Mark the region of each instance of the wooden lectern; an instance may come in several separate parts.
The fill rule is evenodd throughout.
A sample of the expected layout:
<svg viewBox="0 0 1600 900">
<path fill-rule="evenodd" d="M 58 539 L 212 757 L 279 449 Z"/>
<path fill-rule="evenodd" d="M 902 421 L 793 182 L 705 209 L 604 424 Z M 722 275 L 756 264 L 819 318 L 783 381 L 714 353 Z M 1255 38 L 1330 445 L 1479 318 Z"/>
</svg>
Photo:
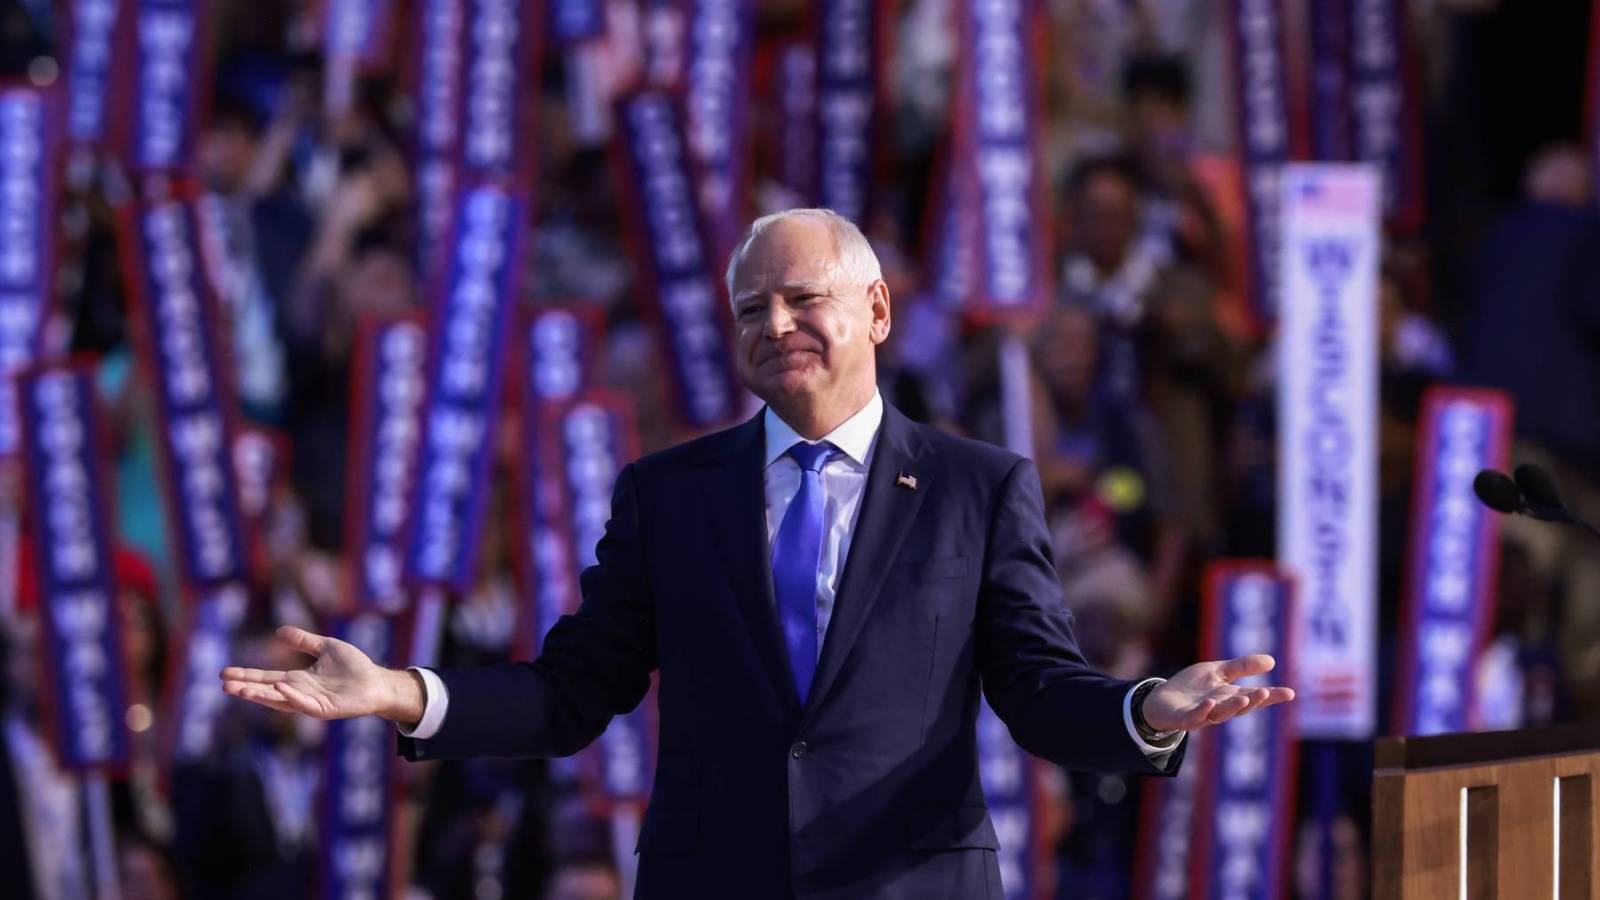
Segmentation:
<svg viewBox="0 0 1600 900">
<path fill-rule="evenodd" d="M 1374 897 L 1378 900 L 1437 900 L 1441 898 L 1594 898 L 1600 895 L 1595 837 L 1596 786 L 1600 786 L 1600 722 L 1540 729 L 1379 739 L 1376 746 L 1373 845 Z"/>
</svg>

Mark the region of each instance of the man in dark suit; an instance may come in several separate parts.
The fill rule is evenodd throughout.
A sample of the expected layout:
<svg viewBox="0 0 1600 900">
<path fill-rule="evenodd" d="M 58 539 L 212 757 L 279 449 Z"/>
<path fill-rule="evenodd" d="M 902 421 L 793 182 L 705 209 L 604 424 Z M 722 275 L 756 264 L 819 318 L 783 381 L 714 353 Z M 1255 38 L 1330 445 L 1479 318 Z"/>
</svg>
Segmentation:
<svg viewBox="0 0 1600 900">
<path fill-rule="evenodd" d="M 1292 697 L 1289 689 L 1232 683 L 1270 670 L 1267 655 L 1197 664 L 1166 681 L 1119 682 L 1092 671 L 1077 650 L 1051 557 L 1037 474 L 1026 458 L 913 423 L 880 400 L 873 352 L 890 331 L 890 299 L 870 247 L 852 223 L 824 210 L 796 210 L 757 220 L 728 265 L 740 377 L 768 407 L 745 424 L 646 457 L 622 469 L 597 564 L 582 573 L 582 609 L 555 624 L 535 662 L 457 671 L 385 670 L 346 643 L 286 627 L 282 637 L 318 660 L 306 671 L 270 672 L 231 668 L 222 673 L 228 693 L 280 709 L 329 718 L 376 714 L 401 724 L 401 753 L 413 760 L 489 755 L 558 756 L 576 752 L 600 735 L 612 717 L 636 707 L 659 670 L 660 737 L 654 790 L 639 836 L 638 898 L 1000 898 L 995 838 L 978 777 L 974 728 L 979 688 L 1025 750 L 1075 770 L 1171 774 L 1182 753 L 1183 733 Z"/>
</svg>

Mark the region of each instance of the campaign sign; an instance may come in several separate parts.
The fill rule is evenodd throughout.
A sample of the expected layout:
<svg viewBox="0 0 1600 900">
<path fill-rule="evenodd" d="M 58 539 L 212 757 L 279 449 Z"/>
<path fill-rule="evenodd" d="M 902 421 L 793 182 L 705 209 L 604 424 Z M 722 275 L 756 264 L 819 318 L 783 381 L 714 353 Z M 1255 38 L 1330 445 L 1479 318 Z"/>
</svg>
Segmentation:
<svg viewBox="0 0 1600 900">
<path fill-rule="evenodd" d="M 819 179 L 815 205 L 831 209 L 864 227 L 868 224 L 877 132 L 882 117 L 880 31 L 884 28 L 885 12 L 880 0 L 821 0 L 813 8 L 815 47 L 816 167 Z"/>
<path fill-rule="evenodd" d="M 1228 0 L 1229 31 L 1234 45 L 1233 83 L 1240 153 L 1243 165 L 1248 251 L 1248 289 L 1258 315 L 1269 319 L 1279 313 L 1278 274 L 1280 171 L 1295 151 L 1290 102 L 1291 90 L 1285 51 L 1284 8 L 1279 0 Z"/>
<path fill-rule="evenodd" d="M 560 474 L 569 514 L 575 566 L 580 571 L 596 564 L 596 549 L 610 516 L 613 490 L 622 466 L 638 456 L 634 417 L 631 401 L 625 395 L 591 388 L 567 404 L 547 412 L 546 419 L 559 447 Z"/>
<path fill-rule="evenodd" d="M 774 77 L 774 94 L 780 115 L 772 149 L 777 178 L 791 197 L 794 205 L 809 204 L 816 193 L 817 164 L 816 147 L 816 53 L 812 43 L 804 40 L 789 40 L 777 50 Z"/>
<path fill-rule="evenodd" d="M 1408 12 L 1405 0 L 1350 0 L 1350 112 L 1355 160 L 1376 164 L 1383 173 L 1384 210 L 1390 222 L 1405 230 L 1419 226 L 1424 208 L 1419 88 L 1408 30 Z"/>
<path fill-rule="evenodd" d="M 353 97 L 355 79 L 360 71 L 378 69 L 386 63 L 391 5 L 387 0 L 328 0 L 324 13 L 325 88 L 324 111 L 331 113 L 343 113 L 348 109 Z"/>
<path fill-rule="evenodd" d="M 1471 730 L 1476 724 L 1472 719 L 1478 658 L 1488 636 L 1495 607 L 1499 553 L 1499 516 L 1478 502 L 1472 484 L 1477 473 L 1486 468 L 1505 470 L 1510 456 L 1512 409 L 1510 398 L 1498 391 L 1436 386 L 1425 396 L 1419 424 L 1402 640 L 1400 690 L 1396 711 L 1397 733 L 1423 735 Z"/>
<path fill-rule="evenodd" d="M 53 711 L 51 726 L 62 766 L 77 771 L 122 769 L 129 760 L 129 738 L 123 719 L 127 704 L 120 610 L 117 604 L 110 524 L 114 519 L 105 450 L 105 427 L 98 410 L 92 368 L 87 364 L 54 364 L 28 370 L 16 377 L 22 422 L 22 453 L 28 513 L 39 580 Z"/>
<path fill-rule="evenodd" d="M 754 0 L 688 0 L 685 80 L 685 137 L 700 173 L 699 198 L 707 220 L 713 250 L 718 258 L 730 250 L 743 225 L 750 166 L 749 139 L 749 110 L 754 42 Z"/>
<path fill-rule="evenodd" d="M 419 224 L 418 271 L 428 278 L 443 264 L 442 246 L 450 221 L 457 180 L 456 163 L 461 102 L 465 0 L 417 0 L 413 43 L 418 53 L 414 91 L 417 103 L 416 172 Z"/>
<path fill-rule="evenodd" d="M 970 201 L 973 188 L 963 177 L 961 166 L 947 162 L 927 228 L 923 243 L 924 287 L 942 309 L 960 310 L 974 293 L 977 246 L 976 222 Z"/>
<path fill-rule="evenodd" d="M 1185 737 L 1187 758 L 1194 762 L 1181 767 L 1177 775 L 1171 778 L 1149 779 L 1144 782 L 1134 879 L 1133 896 L 1137 900 L 1188 900 L 1191 896 L 1189 888 L 1192 865 L 1191 840 L 1194 830 L 1200 779 L 1204 773 L 1204 767 L 1197 763 L 1204 758 L 1203 745 L 1207 732 L 1194 732 Z"/>
<path fill-rule="evenodd" d="M 581 391 L 595 386 L 602 323 L 592 309 L 553 307 L 522 312 L 517 322 L 517 397 L 523 431 L 519 444 L 522 459 L 515 472 L 517 535 L 513 557 L 527 602 L 521 607 L 515 645 L 518 656 L 532 657 L 542 645 L 543 635 L 560 616 L 577 611 L 579 592 L 572 556 L 558 466 L 558 436 L 543 422 L 547 409 L 575 399 Z"/>
<path fill-rule="evenodd" d="M 1366 739 L 1375 726 L 1377 466 L 1378 390 L 1377 282 L 1379 195 L 1377 174 L 1369 165 L 1292 164 L 1284 168 L 1278 374 L 1278 486 L 1277 557 L 1298 582 L 1298 701 L 1301 728 L 1309 738 Z"/>
<path fill-rule="evenodd" d="M 450 241 L 451 259 L 437 308 L 433 312 L 428 362 L 427 394 L 422 413 L 423 429 L 410 510 L 412 520 L 405 559 L 405 575 L 417 581 L 466 589 L 473 577 L 490 480 L 494 433 L 501 416 L 501 392 L 507 333 L 521 278 L 521 248 L 528 205 L 521 195 L 487 183 L 461 192 Z"/>
<path fill-rule="evenodd" d="M 1296 764 L 1295 704 L 1284 704 L 1237 718 L 1208 733 L 1198 761 L 1200 796 L 1192 861 L 1193 896 L 1270 900 L 1287 895 L 1291 841 L 1295 830 Z M 1293 669 L 1294 582 L 1269 564 L 1224 562 L 1212 564 L 1207 574 L 1201 658 L 1222 659 L 1267 652 L 1277 658 L 1279 673 Z M 1272 674 L 1237 681 L 1243 687 L 1270 685 Z"/>
<path fill-rule="evenodd" d="M 971 298 L 975 310 L 991 314 L 1027 313 L 1041 311 L 1052 301 L 1046 243 L 1049 227 L 1043 204 L 1045 177 L 1037 146 L 1041 117 L 1036 74 L 1039 70 L 1033 40 L 1036 7 L 1027 0 L 967 0 L 959 6 L 960 51 L 958 55 L 957 144 L 956 160 L 972 183 L 971 196 L 975 226 L 976 289 Z"/>
<path fill-rule="evenodd" d="M 624 395 L 592 388 L 564 405 L 547 407 L 540 426 L 552 436 L 557 450 L 555 457 L 566 516 L 565 530 L 570 542 L 572 571 L 580 572 L 596 563 L 596 548 L 610 519 L 612 494 L 621 468 L 639 455 L 631 401 Z M 650 729 L 654 703 L 649 697 L 631 712 L 614 718 L 599 741 L 598 784 L 602 795 L 611 800 L 642 800 L 648 797 L 651 782 L 650 753 L 655 739 Z"/>
<path fill-rule="evenodd" d="M 518 190 L 531 191 L 537 129 L 534 119 L 538 99 L 539 77 L 537 62 L 538 6 L 513 0 L 466 0 L 464 26 L 464 65 L 461 72 L 462 92 L 459 159 L 462 181 L 505 180 Z"/>
<path fill-rule="evenodd" d="M 980 777 L 991 820 L 998 838 L 998 859 L 1002 890 L 1006 900 L 1025 900 L 1035 895 L 1032 880 L 1035 837 L 1032 810 L 1033 782 L 1030 756 L 1016 745 L 1005 725 L 985 701 L 981 701 L 977 727 L 977 743 Z"/>
<path fill-rule="evenodd" d="M 670 366 L 680 418 L 690 427 L 705 428 L 727 422 L 738 414 L 742 394 L 735 381 L 721 258 L 710 242 L 695 200 L 692 166 L 682 135 L 680 113 L 671 93 L 651 88 L 622 98 L 617 104 L 619 174 L 625 193 L 635 201 L 623 204 L 632 226 L 633 248 L 647 279 L 645 293 L 651 297 Z"/>
<path fill-rule="evenodd" d="M 526 386 L 531 396 L 541 402 L 572 400 L 580 391 L 597 383 L 604 324 L 597 308 L 556 306 L 524 311 L 517 319 Z"/>
<path fill-rule="evenodd" d="M 606 31 L 605 5 L 603 0 L 547 0 L 545 5 L 547 33 L 553 43 L 563 47 L 603 37 Z"/>
<path fill-rule="evenodd" d="M 57 208 L 57 170 L 54 159 L 59 107 L 50 93 L 26 86 L 0 84 L 0 457 L 14 455 L 19 449 L 19 423 L 12 375 L 34 360 L 53 293 L 54 215 Z"/>
<path fill-rule="evenodd" d="M 288 468 L 290 450 L 287 435 L 253 423 L 242 423 L 237 431 L 233 448 L 233 460 L 239 487 L 241 509 L 251 526 L 251 530 L 258 538 L 267 525 L 266 517 L 270 510 L 273 493 L 285 476 Z"/>
<path fill-rule="evenodd" d="M 1310 63 L 1309 84 L 1311 92 L 1310 116 L 1309 121 L 1312 153 L 1315 159 L 1330 161 L 1349 161 L 1355 156 L 1351 147 L 1350 100 L 1350 49 L 1349 16 L 1351 0 L 1308 0 L 1306 11 L 1309 29 Z"/>
<path fill-rule="evenodd" d="M 385 63 L 393 8 L 393 0 L 329 0 L 326 9 L 326 29 L 325 48 L 328 57 L 348 58 L 354 62 L 357 69 L 372 69 L 380 67 Z"/>
<path fill-rule="evenodd" d="M 67 130 L 70 141 L 79 146 L 97 147 L 105 139 L 109 108 L 110 86 L 113 73 L 121 71 L 117 55 L 120 48 L 116 38 L 125 0 L 71 0 L 69 8 L 68 47 L 65 69 L 65 80 L 68 99 Z"/>
<path fill-rule="evenodd" d="M 248 593 L 243 584 L 225 583 L 199 590 L 192 603 L 187 605 L 188 622 L 182 636 L 175 635 L 168 652 L 177 672 L 169 681 L 169 689 L 174 692 L 174 712 L 170 743 L 172 759 L 177 763 L 203 762 L 215 747 L 217 719 L 229 698 L 219 688 L 218 673 L 231 663 L 234 636 L 248 609 Z"/>
<path fill-rule="evenodd" d="M 328 722 L 324 748 L 324 779 L 319 800 L 321 896 L 334 900 L 372 900 L 389 897 L 390 835 L 394 804 L 390 789 L 390 772 L 395 758 L 393 726 L 374 715 Z M 353 644 L 382 665 L 395 656 L 395 627 L 386 616 L 370 611 L 334 621 L 330 635 Z"/>
<path fill-rule="evenodd" d="M 130 78 L 123 79 L 124 107 L 129 120 L 123 158 L 131 170 L 186 172 L 194 162 L 201 114 L 208 79 L 206 65 L 208 5 L 204 0 L 129 0 L 133 70 Z"/>
<path fill-rule="evenodd" d="M 401 612 L 408 601 L 402 578 L 404 546 L 417 457 L 423 435 L 422 412 L 426 393 L 428 333 L 422 314 L 364 318 L 360 323 L 354 357 L 350 430 L 352 450 L 348 460 L 346 545 L 350 558 L 352 583 L 349 595 L 356 608 L 373 607 L 387 613 Z"/>
<path fill-rule="evenodd" d="M 236 440 L 232 417 L 235 404 L 219 337 L 217 301 L 202 263 L 195 211 L 191 204 L 174 200 L 134 204 L 124 215 L 122 249 L 142 359 L 154 389 L 160 432 L 156 440 L 166 479 L 167 513 L 179 555 L 179 569 L 189 586 L 248 580 L 247 524 L 241 508 L 237 476 L 231 455 Z"/>
</svg>

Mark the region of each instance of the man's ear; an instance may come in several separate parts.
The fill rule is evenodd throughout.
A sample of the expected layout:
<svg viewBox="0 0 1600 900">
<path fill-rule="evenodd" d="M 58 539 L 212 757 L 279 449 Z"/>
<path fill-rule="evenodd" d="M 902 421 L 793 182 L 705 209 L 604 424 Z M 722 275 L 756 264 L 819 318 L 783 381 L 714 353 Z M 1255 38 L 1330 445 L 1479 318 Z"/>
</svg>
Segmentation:
<svg viewBox="0 0 1600 900">
<path fill-rule="evenodd" d="M 889 290 L 884 280 L 880 278 L 874 281 L 867 289 L 867 298 L 872 314 L 872 319 L 869 331 L 869 337 L 874 344 L 881 344 L 888 338 L 891 328 L 891 304 Z"/>
</svg>

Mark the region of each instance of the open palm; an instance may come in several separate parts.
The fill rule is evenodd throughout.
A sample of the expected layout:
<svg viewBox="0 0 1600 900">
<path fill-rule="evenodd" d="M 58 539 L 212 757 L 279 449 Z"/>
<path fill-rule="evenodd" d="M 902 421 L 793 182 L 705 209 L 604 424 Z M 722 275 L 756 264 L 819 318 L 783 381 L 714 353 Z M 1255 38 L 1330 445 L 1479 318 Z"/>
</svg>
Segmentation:
<svg viewBox="0 0 1600 900">
<path fill-rule="evenodd" d="M 288 671 L 276 671 L 229 666 L 220 673 L 225 693 L 281 711 L 302 713 L 321 719 L 341 719 L 369 715 L 386 715 L 393 704 L 393 690 L 390 671 L 376 664 L 362 651 L 348 642 L 311 633 L 299 628 L 285 626 L 277 630 L 277 638 L 297 650 L 316 658 L 310 668 Z"/>
<path fill-rule="evenodd" d="M 1291 688 L 1272 686 L 1241 686 L 1236 682 L 1272 671 L 1275 660 L 1267 654 L 1253 654 L 1228 660 L 1197 663 L 1182 670 L 1149 693 L 1144 701 L 1143 714 L 1147 724 L 1158 731 L 1181 730 L 1192 731 L 1219 724 L 1244 713 L 1294 699 L 1294 692 Z"/>
</svg>

